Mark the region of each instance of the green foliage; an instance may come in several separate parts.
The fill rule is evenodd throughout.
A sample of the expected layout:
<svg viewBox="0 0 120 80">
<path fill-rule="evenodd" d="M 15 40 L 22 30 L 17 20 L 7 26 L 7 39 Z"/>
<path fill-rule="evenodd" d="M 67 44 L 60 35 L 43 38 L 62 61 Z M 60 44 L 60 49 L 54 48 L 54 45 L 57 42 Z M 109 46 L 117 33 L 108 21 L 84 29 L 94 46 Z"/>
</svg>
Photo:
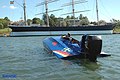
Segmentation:
<svg viewBox="0 0 120 80">
<path fill-rule="evenodd" d="M 81 13 L 79 17 L 80 23 L 80 25 L 88 25 L 89 23 L 89 21 L 87 17 L 86 16 L 84 17 Z"/>
<path fill-rule="evenodd" d="M 0 29 L 3 29 L 3 25 L 4 24 L 0 23 Z"/>
<path fill-rule="evenodd" d="M 73 16 L 71 16 L 71 19 L 75 19 L 75 17 Z"/>
<path fill-rule="evenodd" d="M 50 18 L 49 20 L 49 24 L 51 27 L 55 26 L 55 24 L 54 20 Z"/>
<path fill-rule="evenodd" d="M 82 20 L 83 19 L 83 15 L 81 14 L 80 13 L 79 19 Z"/>
<path fill-rule="evenodd" d="M 11 20 L 7 17 L 5 17 L 4 20 L 9 21 Z"/>
<path fill-rule="evenodd" d="M 40 20 L 40 24 L 43 25 L 44 25 L 44 21 L 42 20 Z"/>
<path fill-rule="evenodd" d="M 34 18 L 31 20 L 32 19 L 27 19 L 27 23 L 28 25 L 33 24 L 43 24 L 43 20 L 40 20 L 40 18 Z"/>
<path fill-rule="evenodd" d="M 120 26 L 118 26 L 114 28 L 113 32 L 116 33 L 120 33 Z"/>
<path fill-rule="evenodd" d="M 91 22 L 90 24 L 97 25 L 97 22 L 93 21 L 95 22 Z"/>
<path fill-rule="evenodd" d="M 33 18 L 32 23 L 33 24 L 40 24 L 41 21 L 40 18 Z"/>
<path fill-rule="evenodd" d="M 42 19 L 44 22 L 46 26 L 47 23 L 47 19 L 46 14 L 43 14 Z"/>
<path fill-rule="evenodd" d="M 70 19 L 70 16 L 67 16 L 66 19 Z"/>
<path fill-rule="evenodd" d="M 49 23 L 49 24 L 51 27 L 55 26 L 55 17 L 52 13 L 50 16 Z"/>
<path fill-rule="evenodd" d="M 63 17 L 62 20 L 56 17 L 54 16 L 56 15 L 50 14 L 52 15 L 48 16 L 49 20 L 49 25 L 52 27 L 61 26 L 59 25 L 64 26 L 69 26 L 73 25 L 73 20 L 76 19 L 76 21 L 79 21 L 80 19 L 80 23 L 78 22 L 76 22 L 77 24 L 75 25 L 80 25 L 78 24 L 83 25 L 88 25 L 89 23 L 89 21 L 87 17 L 85 15 L 85 17 L 81 14 L 80 13 L 79 20 L 77 20 L 79 19 L 72 16 L 66 16 L 65 20 Z M 42 19 L 43 20 L 45 25 L 47 24 L 46 16 L 44 13 Z M 64 21 L 63 22 L 63 20 L 64 20 Z"/>
<path fill-rule="evenodd" d="M 116 28 L 119 28 L 120 30 L 120 20 L 112 19 L 111 22 L 116 24 Z"/>
<path fill-rule="evenodd" d="M 53 27 L 54 27 L 58 26 L 59 22 L 57 18 L 56 19 L 55 15 L 51 14 L 50 16 L 49 23 L 50 21 L 49 25 Z"/>
<path fill-rule="evenodd" d="M 64 25 L 69 26 L 71 25 L 70 20 L 74 19 L 73 16 L 69 17 L 71 16 L 67 16 L 64 20 L 64 22 L 65 20 Z"/>
<path fill-rule="evenodd" d="M 69 20 L 66 20 L 66 26 L 70 26 L 70 24 Z"/>
<path fill-rule="evenodd" d="M 32 20 L 31 19 L 27 19 L 27 23 L 29 26 L 32 22 Z"/>
<path fill-rule="evenodd" d="M 8 28 L 3 28 L 5 29 L 0 29 L 0 36 L 5 36 L 3 35 L 9 36 L 12 31 L 12 29 Z"/>
<path fill-rule="evenodd" d="M 67 23 L 64 21 L 63 20 L 62 26 L 67 26 Z"/>
<path fill-rule="evenodd" d="M 99 23 L 101 25 L 105 25 L 106 24 L 105 20 L 100 20 Z"/>
<path fill-rule="evenodd" d="M 4 19 L 0 19 L 0 26 L 1 24 L 0 28 L 4 29 L 2 28 L 8 28 L 9 21 L 8 21 Z"/>
</svg>

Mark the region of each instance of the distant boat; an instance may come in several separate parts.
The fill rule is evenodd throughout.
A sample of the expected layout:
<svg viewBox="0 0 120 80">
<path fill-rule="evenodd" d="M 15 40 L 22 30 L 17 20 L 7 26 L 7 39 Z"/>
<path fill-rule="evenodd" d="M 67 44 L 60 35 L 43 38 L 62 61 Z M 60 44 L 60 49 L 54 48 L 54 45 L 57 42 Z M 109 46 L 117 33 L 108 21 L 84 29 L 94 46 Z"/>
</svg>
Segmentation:
<svg viewBox="0 0 120 80">
<path fill-rule="evenodd" d="M 75 27 L 77 26 L 65 27 L 36 27 L 38 26 L 30 27 L 19 27 L 11 26 L 9 27 L 13 30 L 12 31 L 10 35 L 11 36 L 32 36 L 47 35 L 60 35 L 68 33 L 71 33 L 71 35 L 87 34 L 112 34 L 113 32 L 113 28 L 114 28 L 113 24 L 108 24 L 106 25 L 102 25 L 96 26 L 98 25 L 94 26 L 79 26 Z"/>
<path fill-rule="evenodd" d="M 24 1 L 23 7 L 24 9 L 24 16 L 25 26 L 18 27 L 16 26 L 9 26 L 12 30 L 11 34 L 9 35 L 12 36 L 29 36 L 44 35 L 58 35 L 67 34 L 68 32 L 73 35 L 84 34 L 112 34 L 113 32 L 114 24 L 108 23 L 110 24 L 100 25 L 99 24 L 98 8 L 98 4 L 97 0 L 96 1 L 96 9 L 97 17 L 98 25 L 83 25 L 79 26 L 78 24 L 78 26 L 74 24 L 73 26 L 61 27 L 62 26 L 58 27 L 55 27 L 49 26 L 48 11 L 48 5 L 47 7 L 48 2 L 46 2 L 47 0 L 43 3 L 41 3 L 46 5 L 46 9 L 47 23 L 46 27 L 44 26 L 31 26 L 27 27 L 26 24 L 26 9 L 25 0 Z M 75 12 L 74 9 L 74 4 L 75 4 L 74 0 L 71 1 L 73 2 L 69 4 L 72 5 L 73 9 L 72 11 L 73 11 L 72 13 L 74 17 Z M 54 2 L 56 0 L 50 0 L 50 2 Z M 74 18 L 74 22 L 75 24 L 75 20 Z M 53 10 L 56 11 L 58 10 Z M 60 8 L 59 10 L 61 10 Z"/>
</svg>

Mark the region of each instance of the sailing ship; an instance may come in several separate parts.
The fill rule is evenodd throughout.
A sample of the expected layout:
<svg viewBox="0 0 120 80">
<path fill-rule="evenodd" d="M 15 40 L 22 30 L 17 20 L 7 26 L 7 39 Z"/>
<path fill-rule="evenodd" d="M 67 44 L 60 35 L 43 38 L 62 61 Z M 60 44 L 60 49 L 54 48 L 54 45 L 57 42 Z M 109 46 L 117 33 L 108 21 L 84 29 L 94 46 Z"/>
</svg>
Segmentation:
<svg viewBox="0 0 120 80">
<path fill-rule="evenodd" d="M 36 35 L 34 36 L 39 35 L 61 35 L 69 33 L 73 35 L 84 34 L 111 34 L 113 31 L 114 25 L 112 24 L 99 25 L 99 21 L 98 10 L 98 1 L 96 0 L 96 6 L 97 20 L 98 24 L 96 25 L 82 25 L 78 26 L 80 25 L 76 26 L 75 23 L 75 19 L 72 21 L 74 21 L 74 25 L 67 27 L 59 26 L 61 27 L 55 27 L 49 26 L 49 22 L 48 11 L 49 13 L 48 8 L 48 3 L 54 2 L 59 0 L 46 0 L 38 5 L 36 6 L 39 6 L 45 4 L 46 12 L 45 11 L 46 15 L 47 21 L 46 27 L 42 26 L 31 26 L 27 27 L 26 22 L 26 4 L 25 0 L 24 1 L 23 6 L 24 14 L 24 18 L 25 26 L 18 27 L 16 26 L 9 26 L 12 30 L 12 31 L 10 35 L 11 36 L 32 36 Z M 75 16 L 75 10 L 74 8 L 75 2 L 76 1 L 72 0 L 73 1 L 68 4 L 72 5 L 72 12 L 74 18 Z M 57 9 L 59 10 L 54 10 L 52 11 L 57 11 L 62 9 Z M 87 9 L 86 11 L 88 11 Z M 79 12 L 81 12 L 80 10 Z"/>
</svg>

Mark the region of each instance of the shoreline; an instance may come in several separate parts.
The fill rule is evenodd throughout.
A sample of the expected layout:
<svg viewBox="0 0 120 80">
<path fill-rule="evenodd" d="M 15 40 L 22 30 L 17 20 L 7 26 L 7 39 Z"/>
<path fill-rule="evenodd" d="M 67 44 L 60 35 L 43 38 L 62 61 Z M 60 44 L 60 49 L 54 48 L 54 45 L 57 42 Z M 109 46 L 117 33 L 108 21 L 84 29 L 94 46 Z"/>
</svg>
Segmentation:
<svg viewBox="0 0 120 80">
<path fill-rule="evenodd" d="M 0 37 L 6 37 L 10 36 L 10 33 L 3 33 L 1 34 L 0 32 Z"/>
<path fill-rule="evenodd" d="M 5 37 L 10 36 L 10 34 L 12 31 L 12 29 L 8 28 L 3 28 L 5 29 L 0 29 L 0 37 Z"/>
<path fill-rule="evenodd" d="M 11 32 L 12 32 L 12 29 L 8 28 L 4 28 L 6 29 L 0 29 L 0 37 L 9 37 Z M 120 29 L 119 28 L 115 28 L 114 30 L 113 28 L 113 33 L 111 34 L 120 34 Z"/>
<path fill-rule="evenodd" d="M 114 28 L 113 30 L 113 34 L 120 34 L 120 28 Z"/>
<path fill-rule="evenodd" d="M 113 34 L 120 34 L 120 32 L 113 32 Z"/>
</svg>

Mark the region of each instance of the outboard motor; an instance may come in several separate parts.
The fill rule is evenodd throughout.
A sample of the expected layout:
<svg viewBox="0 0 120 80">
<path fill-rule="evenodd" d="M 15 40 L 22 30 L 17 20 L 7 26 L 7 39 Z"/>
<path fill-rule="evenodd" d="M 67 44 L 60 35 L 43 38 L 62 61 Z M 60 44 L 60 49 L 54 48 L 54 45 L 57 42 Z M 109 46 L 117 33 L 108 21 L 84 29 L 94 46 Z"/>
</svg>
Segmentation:
<svg viewBox="0 0 120 80">
<path fill-rule="evenodd" d="M 84 54 L 87 55 L 88 59 L 91 61 L 95 62 L 97 58 L 97 56 L 101 53 L 102 45 L 102 39 L 100 37 L 96 36 L 83 35 L 82 38 L 82 42 L 81 40 L 82 43 L 81 44 L 82 52 L 86 53 Z"/>
</svg>

